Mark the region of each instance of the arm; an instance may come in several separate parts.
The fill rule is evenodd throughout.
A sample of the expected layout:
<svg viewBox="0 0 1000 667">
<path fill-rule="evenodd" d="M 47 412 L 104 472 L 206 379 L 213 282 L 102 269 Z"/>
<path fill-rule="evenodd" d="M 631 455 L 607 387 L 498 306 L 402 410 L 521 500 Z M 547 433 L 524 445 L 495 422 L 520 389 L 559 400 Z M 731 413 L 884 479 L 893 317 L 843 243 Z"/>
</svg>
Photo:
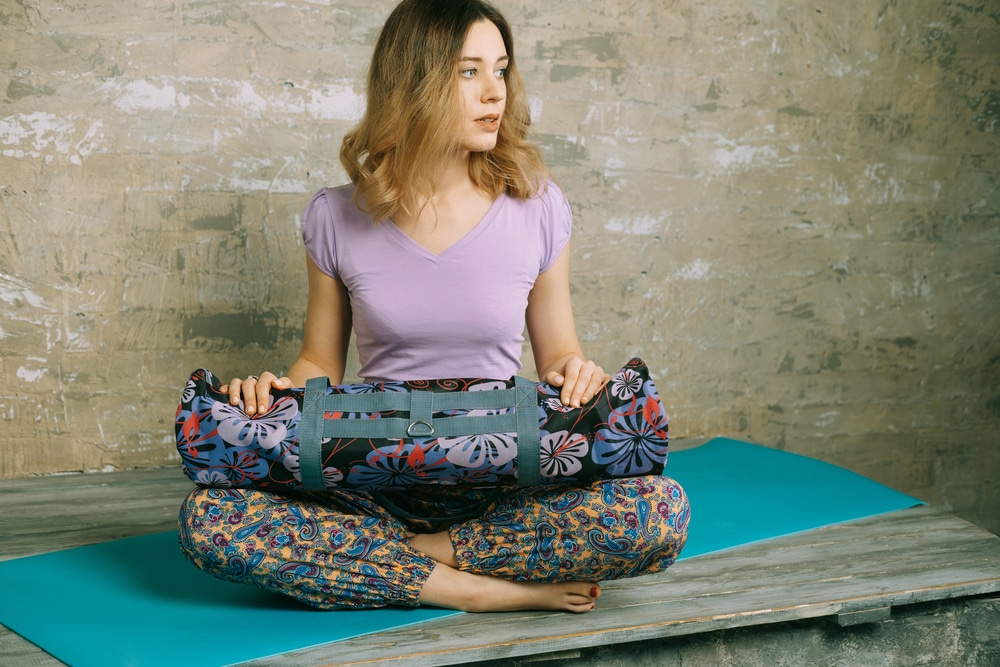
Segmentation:
<svg viewBox="0 0 1000 667">
<path fill-rule="evenodd" d="M 304 387 L 307 380 L 313 377 L 328 376 L 332 384 L 340 384 L 343 380 L 352 324 L 349 296 L 343 282 L 324 273 L 307 255 L 307 270 L 309 281 L 309 289 L 303 345 L 299 356 L 290 369 L 288 375 L 295 386 Z"/>
<path fill-rule="evenodd" d="M 349 298 L 345 287 L 342 282 L 326 274 L 307 255 L 307 271 L 309 287 L 303 344 L 300 354 L 289 370 L 286 377 L 279 378 L 269 371 L 262 373 L 259 378 L 248 377 L 244 380 L 234 378 L 222 391 L 229 391 L 231 404 L 238 404 L 243 393 L 245 413 L 251 415 L 264 412 L 268 409 L 271 388 L 283 389 L 295 386 L 303 387 L 309 378 L 327 376 L 333 384 L 341 383 L 345 372 L 347 348 L 349 343 L 352 323 Z"/>
<path fill-rule="evenodd" d="M 540 379 L 553 385 L 562 387 L 560 399 L 566 406 L 577 407 L 589 400 L 610 378 L 599 365 L 585 358 L 576 332 L 569 288 L 569 245 L 567 244 L 554 264 L 546 271 L 539 275 L 532 290 L 529 294 L 526 321 L 534 358 Z"/>
</svg>

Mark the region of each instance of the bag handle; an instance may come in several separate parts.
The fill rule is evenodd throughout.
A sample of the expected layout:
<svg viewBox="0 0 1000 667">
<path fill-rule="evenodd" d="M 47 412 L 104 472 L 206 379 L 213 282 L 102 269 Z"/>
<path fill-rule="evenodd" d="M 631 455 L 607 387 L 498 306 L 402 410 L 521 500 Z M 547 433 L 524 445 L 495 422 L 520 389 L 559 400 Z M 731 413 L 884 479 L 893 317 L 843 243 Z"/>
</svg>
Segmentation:
<svg viewBox="0 0 1000 667">
<path fill-rule="evenodd" d="M 540 441 L 537 407 L 537 389 L 534 382 L 516 375 L 514 387 L 501 390 L 438 392 L 419 390 L 404 392 L 376 392 L 361 394 L 325 394 L 330 382 L 324 376 L 307 380 L 298 432 L 300 474 L 304 490 L 321 491 L 326 489 L 322 468 L 322 439 L 327 438 L 400 439 L 426 437 L 448 437 L 492 433 L 517 433 L 518 464 L 518 487 L 536 486 L 540 480 Z M 348 412 L 377 413 L 387 411 L 407 412 L 409 417 L 383 417 L 372 419 L 324 419 L 326 412 Z M 437 417 L 433 415 L 454 410 L 499 410 L 514 407 L 513 413 L 491 415 Z"/>
</svg>

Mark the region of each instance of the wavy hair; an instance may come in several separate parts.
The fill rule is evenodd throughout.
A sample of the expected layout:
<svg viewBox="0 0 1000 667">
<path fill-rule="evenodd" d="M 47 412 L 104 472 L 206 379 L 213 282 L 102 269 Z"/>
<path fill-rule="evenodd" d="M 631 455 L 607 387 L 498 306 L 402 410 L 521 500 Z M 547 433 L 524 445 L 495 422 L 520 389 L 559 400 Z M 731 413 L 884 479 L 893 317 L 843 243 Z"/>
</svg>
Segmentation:
<svg viewBox="0 0 1000 667">
<path fill-rule="evenodd" d="M 367 106 L 359 125 L 345 136 L 340 151 L 341 161 L 355 187 L 354 203 L 380 222 L 422 197 L 429 199 L 433 193 L 435 169 L 440 161 L 459 148 L 462 103 L 459 93 L 457 65 L 470 27 L 483 19 L 491 22 L 498 28 L 510 60 L 506 73 L 506 104 L 495 147 L 491 151 L 471 153 L 469 173 L 474 185 L 495 197 L 504 193 L 523 199 L 537 194 L 549 176 L 538 147 L 527 139 L 531 120 L 523 82 L 517 70 L 511 28 L 501 12 L 483 0 L 405 0 L 391 12 L 379 35 L 368 76 Z"/>
</svg>

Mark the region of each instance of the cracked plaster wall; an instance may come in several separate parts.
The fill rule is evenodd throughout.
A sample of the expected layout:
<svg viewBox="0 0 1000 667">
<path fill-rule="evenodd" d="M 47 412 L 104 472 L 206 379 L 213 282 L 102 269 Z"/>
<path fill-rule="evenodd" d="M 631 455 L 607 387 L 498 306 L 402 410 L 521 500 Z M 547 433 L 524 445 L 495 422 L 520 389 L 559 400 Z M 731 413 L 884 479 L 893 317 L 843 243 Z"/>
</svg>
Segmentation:
<svg viewBox="0 0 1000 667">
<path fill-rule="evenodd" d="M 1000 190 L 1000 11 L 993 2 L 914 1 L 766 2 L 499 0 L 514 25 L 520 64 L 530 89 L 538 139 L 576 211 L 573 287 L 580 333 L 588 352 L 609 369 L 635 354 L 647 359 L 667 404 L 674 436 L 729 435 L 835 462 L 1000 531 Z M 174 465 L 172 415 L 187 372 L 203 365 L 224 376 L 291 363 L 301 339 L 305 284 L 298 216 L 313 190 L 345 181 L 337 159 L 340 138 L 359 116 L 370 47 L 392 3 L 355 0 L 68 2 L 8 0 L 0 6 L 0 477 Z"/>
</svg>

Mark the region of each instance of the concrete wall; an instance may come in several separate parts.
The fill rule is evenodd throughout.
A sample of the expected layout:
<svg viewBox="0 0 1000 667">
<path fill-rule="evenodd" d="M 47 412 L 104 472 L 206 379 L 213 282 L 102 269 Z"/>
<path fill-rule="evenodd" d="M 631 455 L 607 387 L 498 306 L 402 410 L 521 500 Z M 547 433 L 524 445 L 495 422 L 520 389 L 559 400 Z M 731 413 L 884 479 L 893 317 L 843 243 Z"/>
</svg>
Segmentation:
<svg viewBox="0 0 1000 667">
<path fill-rule="evenodd" d="M 647 359 L 669 406 L 675 436 L 730 435 L 836 462 L 1000 531 L 1000 190 L 1000 10 L 992 3 L 943 0 L 808 2 L 499 0 L 515 26 L 521 66 L 531 89 L 539 139 L 576 212 L 573 279 L 579 329 L 588 352 L 609 368 L 636 354 Z M 223 376 L 288 365 L 300 346 L 305 285 L 298 216 L 314 189 L 346 180 L 336 158 L 341 137 L 359 116 L 369 51 L 391 1 L 205 0 L 200 2 L 3 0 L 0 15 L 0 477 L 174 465 L 172 419 L 180 388 L 191 369 L 205 365 Z"/>
</svg>

